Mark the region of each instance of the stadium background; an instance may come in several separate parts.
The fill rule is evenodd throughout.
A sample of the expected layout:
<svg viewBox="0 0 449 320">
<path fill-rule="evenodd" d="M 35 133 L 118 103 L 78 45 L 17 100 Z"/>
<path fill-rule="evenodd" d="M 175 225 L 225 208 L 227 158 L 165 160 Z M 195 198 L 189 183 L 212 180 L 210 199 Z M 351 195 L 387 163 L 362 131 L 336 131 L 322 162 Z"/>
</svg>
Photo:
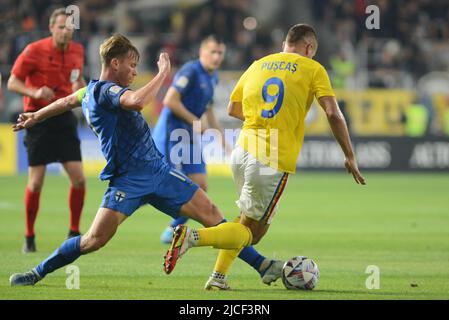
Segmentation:
<svg viewBox="0 0 449 320">
<path fill-rule="evenodd" d="M 276 2 L 260 0 L 226 1 L 106 1 L 100 0 L 75 2 L 67 1 L 2 1 L 0 25 L 2 32 L 0 61 L 3 95 L 0 101 L 0 120 L 5 123 L 15 120 L 22 107 L 22 99 L 5 88 L 11 67 L 17 56 L 29 42 L 47 35 L 48 15 L 57 6 L 79 5 L 80 11 L 80 27 L 74 37 L 86 47 L 86 66 L 84 75 L 86 79 L 97 78 L 100 70 L 98 51 L 99 44 L 110 32 L 121 32 L 130 36 L 143 54 L 135 86 L 139 86 L 151 78 L 158 54 L 162 49 L 170 53 L 175 72 L 180 65 L 197 55 L 199 39 L 212 32 L 223 37 L 227 44 L 227 51 L 215 97 L 215 108 L 224 128 L 238 127 L 239 123 L 227 116 L 225 110 L 230 91 L 243 70 L 255 59 L 280 50 L 280 45 L 289 26 L 302 20 L 316 26 L 321 41 L 316 59 L 328 69 L 342 109 L 348 120 L 362 170 L 449 170 L 449 29 L 448 25 L 449 5 L 448 1 L 346 1 L 332 0 L 310 1 L 282 1 Z M 330 138 L 330 131 L 324 114 L 315 103 L 307 119 L 307 138 L 299 163 L 302 170 L 341 168 L 341 154 Z M 8 126 L 1 125 L 1 157 L 0 174 L 14 174 L 27 170 L 26 156 L 22 147 L 22 135 L 11 134 Z M 95 174 L 103 164 L 93 136 L 85 125 L 82 115 L 78 113 L 81 125 L 80 134 L 83 138 L 83 153 L 87 174 Z M 381 14 L 379 30 L 368 30 L 364 24 L 369 15 L 364 9 L 370 4 L 377 4 Z M 145 109 L 145 116 L 153 126 L 161 109 L 161 97 L 171 82 L 169 78 L 159 98 L 150 108 Z M 59 166 L 55 165 L 49 169 L 58 171 Z"/>
<path fill-rule="evenodd" d="M 295 194 L 302 194 L 300 210 L 313 211 L 315 216 L 304 222 L 311 226 L 301 244 L 306 248 L 316 250 L 324 268 L 338 264 L 337 271 L 330 268 L 326 272 L 342 283 L 321 284 L 328 291 L 320 298 L 407 298 L 422 297 L 447 298 L 447 248 L 449 140 L 449 2 L 445 0 L 379 0 L 375 1 L 313 0 L 215 0 L 211 1 L 143 0 L 124 1 L 104 0 L 72 1 L 21 0 L 0 0 L 0 70 L 2 77 L 2 90 L 0 94 L 0 210 L 7 218 L 3 225 L 1 247 L 5 257 L 15 257 L 4 268 L 27 264 L 25 258 L 16 257 L 22 236 L 20 232 L 22 220 L 7 213 L 22 214 L 21 200 L 27 165 L 22 139 L 24 133 L 14 134 L 10 128 L 22 109 L 22 99 L 5 88 L 11 68 L 17 56 L 28 43 L 48 35 L 48 16 L 54 8 L 74 4 L 80 7 L 80 29 L 75 32 L 75 39 L 85 46 L 85 79 L 98 78 L 100 68 L 97 46 L 112 32 L 121 32 L 130 37 L 142 53 L 136 87 L 151 79 L 158 54 L 162 49 L 170 53 L 174 72 L 185 62 L 197 56 L 199 41 L 203 36 L 213 32 L 223 37 L 227 45 L 226 58 L 220 72 L 220 82 L 215 94 L 215 108 L 219 119 L 224 128 L 237 128 L 240 124 L 228 117 L 225 111 L 229 94 L 238 78 L 254 59 L 279 50 L 288 27 L 299 22 L 306 22 L 316 27 L 320 45 L 316 59 L 328 70 L 341 107 L 347 119 L 362 172 L 367 176 L 370 195 L 358 193 L 347 176 L 331 173 L 327 175 L 304 175 L 304 186 L 301 179 L 292 179 L 284 204 L 284 217 L 295 217 L 297 208 Z M 298 163 L 300 172 L 315 171 L 342 171 L 342 154 L 331 136 L 324 113 L 315 103 L 307 119 L 306 140 Z M 365 252 L 367 247 L 392 275 L 411 275 L 413 271 L 402 272 L 412 266 L 419 266 L 423 278 L 412 277 L 405 279 L 407 288 L 399 293 L 395 292 L 401 281 L 392 282 L 385 296 L 360 295 L 355 291 L 341 291 L 343 295 L 333 295 L 343 288 L 356 257 L 363 256 L 357 265 L 363 274 L 357 276 L 364 283 Z M 104 163 L 96 140 L 79 113 L 84 169 L 88 177 L 88 203 L 83 224 L 86 229 L 96 206 L 105 187 L 95 180 Z M 225 211 L 232 211 L 235 196 L 230 178 L 216 177 L 211 180 L 211 195 Z M 287 220 L 275 227 L 263 248 L 280 255 L 291 254 L 289 236 L 283 232 L 293 231 Z M 50 176 L 46 185 L 47 200 L 64 198 L 66 180 Z M 144 112 L 146 118 L 153 126 L 162 107 L 160 100 L 172 80 L 168 78 L 160 95 Z M 380 30 L 368 30 L 365 25 L 368 15 L 365 10 L 372 3 L 380 8 Z M 411 295 L 409 282 L 416 278 L 429 280 L 436 290 L 426 289 L 418 296 Z M 66 203 L 54 201 L 47 207 L 43 206 L 42 219 L 65 219 L 50 213 Z M 54 227 L 50 227 L 51 242 L 42 246 L 43 253 L 49 252 L 58 243 Z M 143 226 L 134 224 L 123 232 L 137 243 L 133 236 L 143 233 Z M 225 164 L 208 167 L 211 173 L 225 176 L 229 173 Z M 338 205 L 339 202 L 352 203 L 364 213 Z M 296 298 L 276 292 L 274 296 L 266 295 L 261 298 Z M 59 174 L 61 169 L 56 165 L 49 165 L 49 171 Z M 198 268 L 205 276 L 213 262 L 210 257 L 207 268 Z M 383 254 L 397 257 L 392 267 Z M 340 222 L 330 222 L 332 212 L 339 216 Z M 334 241 L 348 250 L 328 247 Z M 238 292 L 225 298 L 247 298 Z M 415 171 L 433 171 L 430 175 L 414 174 Z M 437 273 L 428 279 L 423 269 Z M 336 193 L 321 191 L 324 184 Z M 324 212 L 315 209 L 316 202 L 322 204 Z M 62 291 L 51 297 L 67 298 Z M 205 299 L 200 292 L 190 298 Z M 106 262 L 117 262 L 105 253 Z M 155 235 L 164 224 L 161 217 Z M 394 172 L 376 175 L 369 171 Z M 321 203 L 324 198 L 331 201 L 333 205 Z M 145 271 L 136 268 L 138 276 Z M 48 208 L 50 217 L 44 218 Z M 149 297 L 139 293 L 135 297 Z M 344 190 L 355 197 L 346 196 Z"/>
</svg>

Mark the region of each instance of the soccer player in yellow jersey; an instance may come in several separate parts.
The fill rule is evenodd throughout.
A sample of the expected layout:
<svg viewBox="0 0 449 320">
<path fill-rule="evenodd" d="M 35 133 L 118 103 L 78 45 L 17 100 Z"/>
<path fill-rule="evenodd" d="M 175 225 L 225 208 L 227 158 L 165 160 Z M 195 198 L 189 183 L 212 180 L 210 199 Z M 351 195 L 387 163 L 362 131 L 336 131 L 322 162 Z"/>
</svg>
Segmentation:
<svg viewBox="0 0 449 320">
<path fill-rule="evenodd" d="M 296 164 L 304 137 L 304 120 L 315 96 L 324 110 L 333 133 L 345 155 L 344 165 L 353 176 L 356 183 L 364 185 L 365 181 L 358 169 L 345 120 L 339 108 L 326 71 L 321 64 L 313 60 L 318 46 L 317 37 L 313 28 L 304 24 L 297 24 L 290 29 L 283 45 L 283 52 L 267 56 L 254 62 L 240 78 L 231 95 L 228 110 L 229 114 L 243 121 L 243 127 L 232 155 L 232 170 L 240 197 L 237 203 L 241 212 L 240 222 L 251 230 L 253 237 L 252 244 L 257 244 L 267 231 L 275 213 L 278 202 L 287 183 L 288 175 L 295 172 Z M 206 283 L 205 289 L 229 289 L 226 278 L 230 266 L 239 253 L 239 250 L 220 250 L 213 274 Z"/>
</svg>

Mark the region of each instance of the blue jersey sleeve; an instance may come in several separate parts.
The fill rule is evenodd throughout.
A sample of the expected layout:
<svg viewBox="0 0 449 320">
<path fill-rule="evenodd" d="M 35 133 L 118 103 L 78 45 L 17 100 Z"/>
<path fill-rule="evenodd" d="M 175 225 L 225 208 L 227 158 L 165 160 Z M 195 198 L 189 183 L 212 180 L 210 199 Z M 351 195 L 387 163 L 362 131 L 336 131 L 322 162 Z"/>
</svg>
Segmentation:
<svg viewBox="0 0 449 320">
<path fill-rule="evenodd" d="M 189 91 L 193 86 L 195 81 L 195 71 L 193 67 L 189 65 L 186 65 L 180 69 L 176 74 L 173 81 L 172 86 L 173 87 L 182 95 L 183 95 Z"/>
<path fill-rule="evenodd" d="M 121 87 L 114 83 L 109 82 L 101 86 L 98 104 L 103 107 L 112 110 L 114 110 L 120 107 L 120 96 L 126 91 L 130 89 L 126 87 L 125 88 Z"/>
</svg>

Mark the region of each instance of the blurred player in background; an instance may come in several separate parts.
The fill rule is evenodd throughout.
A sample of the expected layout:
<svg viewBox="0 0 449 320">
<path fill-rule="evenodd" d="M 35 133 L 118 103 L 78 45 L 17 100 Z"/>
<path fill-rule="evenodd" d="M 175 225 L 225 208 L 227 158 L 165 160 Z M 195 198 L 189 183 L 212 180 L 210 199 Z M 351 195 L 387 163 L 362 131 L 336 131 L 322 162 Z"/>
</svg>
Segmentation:
<svg viewBox="0 0 449 320">
<path fill-rule="evenodd" d="M 186 251 L 179 244 L 179 238 L 191 246 L 212 246 L 216 248 L 239 249 L 251 244 L 251 231 L 241 223 L 223 222 L 223 217 L 219 209 L 211 202 L 206 193 L 181 172 L 173 168 L 155 146 L 150 129 L 140 111 L 154 99 L 170 70 L 170 62 L 167 53 L 161 53 L 158 63 L 159 72 L 149 83 L 134 92 L 128 88 L 137 74 L 137 66 L 140 56 L 138 51 L 126 37 L 116 34 L 105 40 L 100 47 L 100 53 L 102 64 L 100 79 L 90 81 L 89 85 L 66 97 L 59 99 L 48 106 L 34 113 L 24 113 L 19 116 L 18 122 L 14 127 L 15 131 L 32 127 L 42 121 L 82 105 L 84 117 L 98 138 L 107 164 L 100 175 L 100 180 L 109 180 L 109 184 L 95 218 L 88 232 L 84 235 L 68 239 L 44 261 L 30 271 L 12 275 L 9 280 L 12 286 L 33 285 L 55 270 L 71 263 L 83 255 L 100 249 L 110 241 L 120 225 L 142 205 L 149 204 L 174 218 L 184 215 L 194 219 L 208 228 L 190 229 L 180 237 L 175 237 L 165 258 L 164 271 L 168 274 L 173 270 L 179 257 Z"/>
<path fill-rule="evenodd" d="M 214 89 L 218 82 L 218 69 L 223 61 L 226 47 L 222 40 L 211 34 L 200 43 L 199 59 L 184 64 L 174 77 L 173 83 L 165 96 L 163 109 L 153 132 L 153 138 L 158 149 L 165 155 L 166 159 L 173 164 L 170 154 L 173 147 L 181 142 L 171 140 L 169 135 L 179 128 L 187 131 L 190 142 L 181 151 L 188 150 L 188 157 L 183 158 L 178 168 L 206 192 L 207 190 L 207 181 L 206 166 L 199 141 L 201 139 L 200 132 L 195 132 L 194 123 L 199 124 L 201 118 L 205 113 L 209 127 L 219 130 L 221 134 L 223 147 L 228 149 L 232 148 L 226 143 L 223 132 L 217 120 L 212 106 Z M 283 261 L 268 259 L 260 254 L 252 247 L 245 247 L 239 257 L 253 267 L 259 274 L 265 284 L 269 284 L 280 277 Z M 173 236 L 173 231 L 178 225 L 185 224 L 189 218 L 181 215 L 178 219 L 173 219 L 171 223 L 161 235 L 161 243 L 171 243 Z M 196 163 L 195 159 L 200 159 Z"/>
<path fill-rule="evenodd" d="M 12 69 L 7 88 L 24 96 L 24 112 L 38 111 L 50 102 L 68 95 L 86 85 L 83 78 L 84 50 L 81 44 L 72 41 L 74 29 L 68 22 L 68 15 L 64 7 L 54 11 L 50 16 L 49 25 L 51 36 L 29 44 L 18 57 Z M 70 226 L 68 238 L 80 235 L 79 224 L 85 196 L 85 178 L 83 172 L 81 160 L 80 142 L 77 132 L 77 121 L 72 111 L 68 111 L 46 122 L 26 130 L 26 135 L 24 141 L 28 157 L 28 181 L 25 192 L 26 230 L 23 253 L 36 252 L 34 225 L 39 208 L 40 194 L 43 186 L 47 163 L 60 162 L 68 175 L 71 183 L 69 194 Z"/>
<path fill-rule="evenodd" d="M 366 184 L 358 169 L 345 120 L 337 104 L 326 70 L 317 62 L 312 59 L 316 53 L 318 44 L 316 34 L 313 28 L 307 25 L 299 24 L 290 29 L 283 45 L 283 52 L 267 56 L 253 63 L 241 77 L 231 95 L 228 111 L 230 115 L 243 121 L 243 128 L 232 154 L 232 169 L 234 178 L 240 197 L 237 203 L 241 212 L 240 222 L 251 230 L 253 237 L 252 244 L 257 244 L 268 230 L 287 182 L 289 174 L 294 174 L 304 135 L 304 119 L 315 96 L 324 110 L 333 133 L 345 155 L 345 166 L 358 184 Z M 205 287 L 207 289 L 228 289 L 227 276 L 230 267 L 240 250 L 220 250 L 214 270 Z M 185 232 L 186 226 L 179 226 L 174 233 Z"/>
<path fill-rule="evenodd" d="M 223 61 L 225 52 L 225 45 L 222 40 L 211 34 L 201 42 L 199 53 L 199 59 L 185 63 L 175 75 L 173 82 L 164 99 L 164 106 L 153 132 L 153 138 L 160 152 L 181 171 L 207 192 L 207 183 L 206 164 L 203 157 L 201 146 L 201 133 L 205 128 L 200 127 L 202 116 L 206 115 L 208 126 L 221 132 L 223 146 L 227 148 L 223 132 L 216 118 L 213 108 L 213 100 L 214 90 L 219 80 L 217 70 Z M 172 242 L 173 231 L 176 226 L 186 223 L 188 219 L 184 217 L 172 220 L 171 224 L 164 231 L 161 236 L 161 243 L 168 243 Z M 178 129 L 184 129 L 190 138 L 189 142 L 172 141 L 169 135 Z M 171 149 L 180 143 L 185 143 L 183 150 L 189 151 L 185 155 L 181 155 L 179 161 L 172 159 L 170 155 Z M 195 132 L 193 127 L 196 121 L 199 132 Z"/>
</svg>

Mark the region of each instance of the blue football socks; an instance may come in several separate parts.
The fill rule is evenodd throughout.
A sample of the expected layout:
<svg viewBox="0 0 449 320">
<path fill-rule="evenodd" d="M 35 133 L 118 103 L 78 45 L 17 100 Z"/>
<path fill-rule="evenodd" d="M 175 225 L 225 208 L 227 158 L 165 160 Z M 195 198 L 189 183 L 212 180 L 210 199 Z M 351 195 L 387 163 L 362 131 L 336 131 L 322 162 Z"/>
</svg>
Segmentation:
<svg viewBox="0 0 449 320">
<path fill-rule="evenodd" d="M 185 224 L 188 220 L 189 218 L 187 217 L 181 216 L 176 219 L 173 219 L 170 225 L 173 229 L 177 227 L 178 225 Z"/>
<path fill-rule="evenodd" d="M 60 247 L 56 250 L 45 260 L 36 267 L 35 270 L 41 278 L 45 277 L 47 274 L 52 272 L 64 266 L 69 264 L 77 259 L 81 255 L 80 248 L 80 240 L 81 236 L 77 236 L 69 239 L 63 242 Z"/>
</svg>

